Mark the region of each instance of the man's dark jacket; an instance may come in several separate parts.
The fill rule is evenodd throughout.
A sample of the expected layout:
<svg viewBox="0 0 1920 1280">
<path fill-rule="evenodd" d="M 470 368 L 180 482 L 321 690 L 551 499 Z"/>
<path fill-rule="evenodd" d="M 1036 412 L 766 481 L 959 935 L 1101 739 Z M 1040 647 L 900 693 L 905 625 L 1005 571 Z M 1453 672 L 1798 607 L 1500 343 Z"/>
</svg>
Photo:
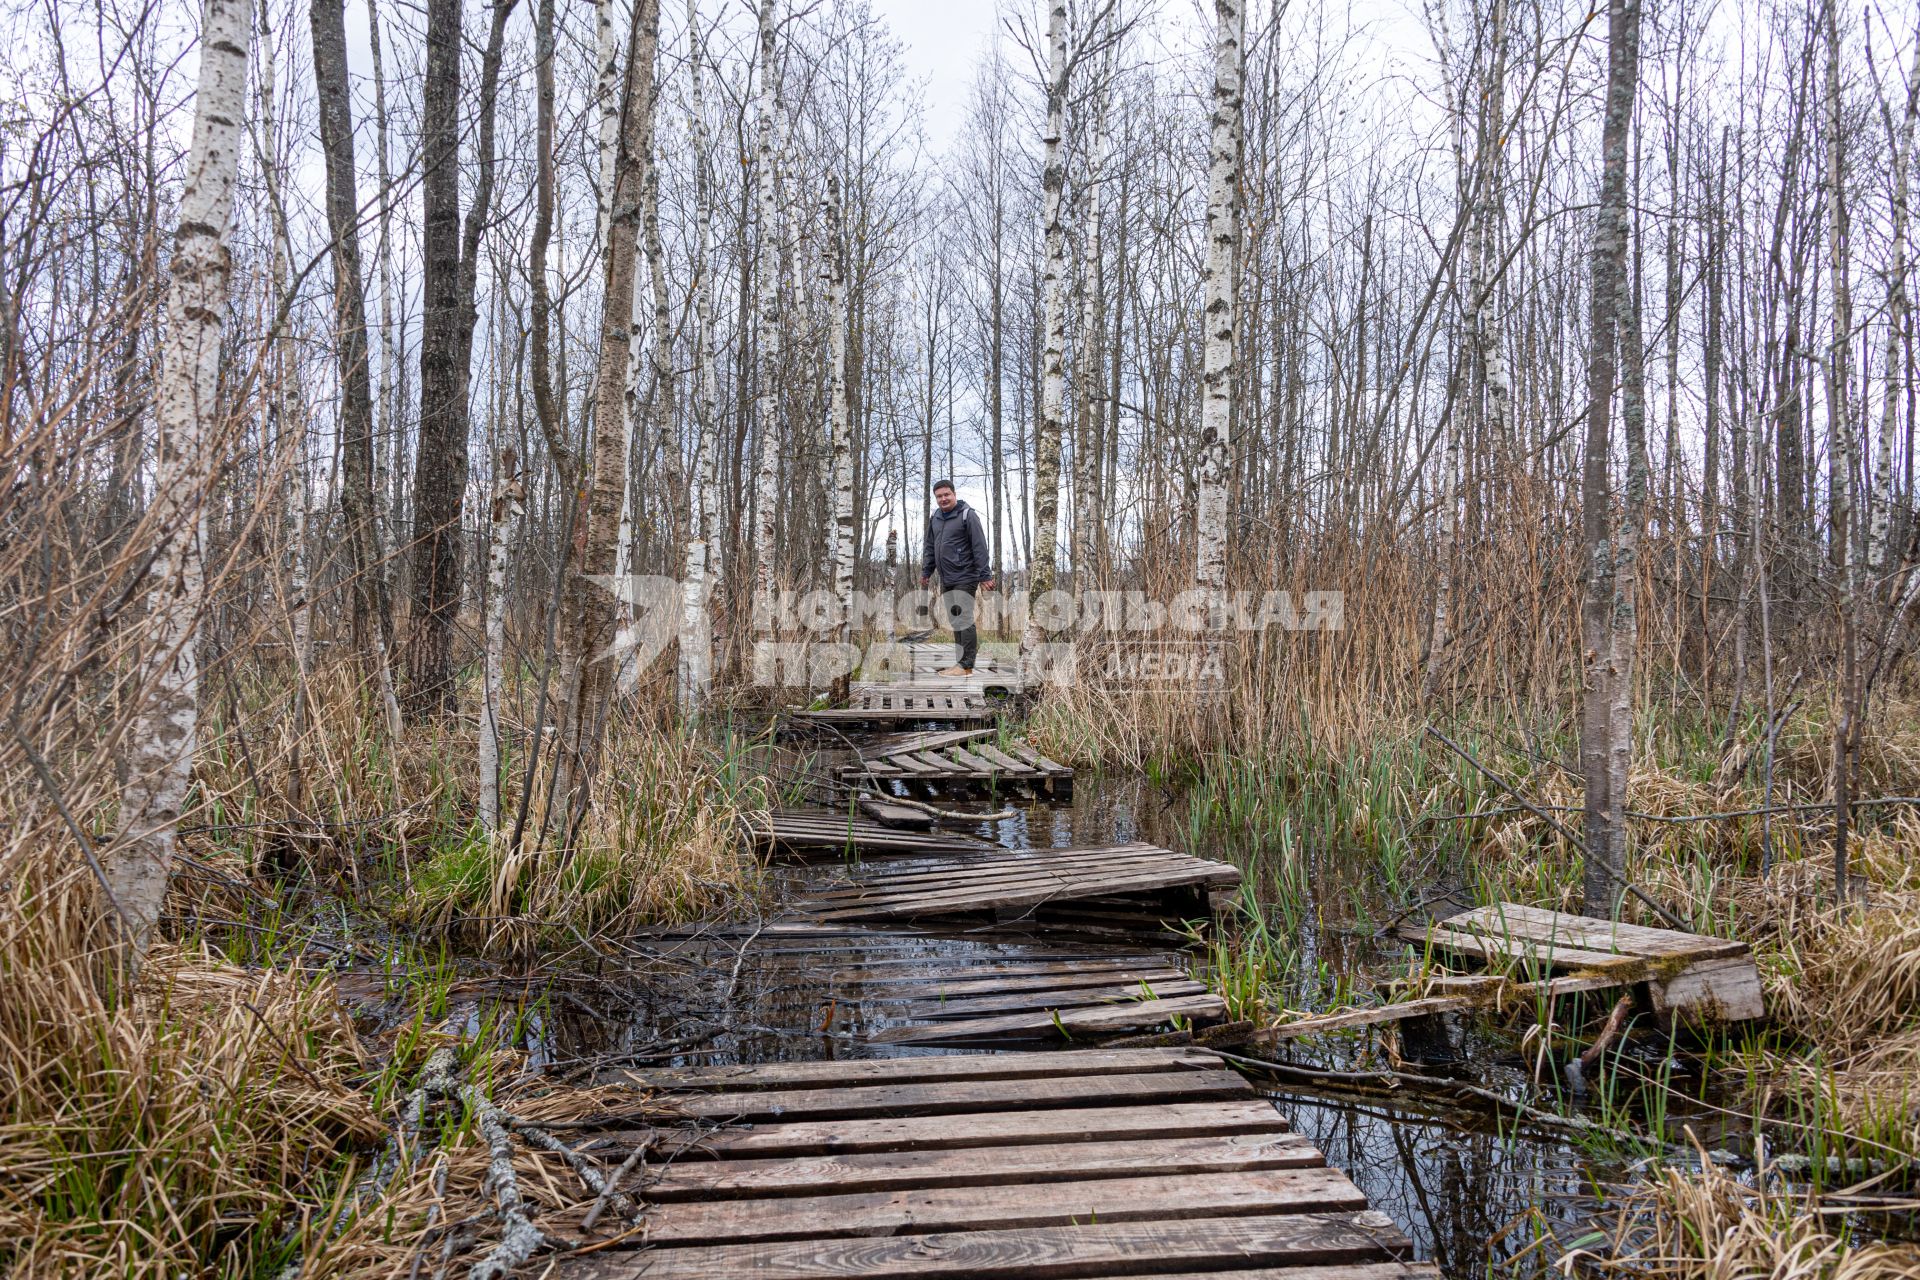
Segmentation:
<svg viewBox="0 0 1920 1280">
<path fill-rule="evenodd" d="M 931 576 L 937 569 L 943 588 L 950 589 L 979 583 L 992 577 L 989 551 L 980 519 L 964 501 L 957 500 L 950 511 L 935 510 L 929 521 L 922 566 L 923 575 Z"/>
</svg>

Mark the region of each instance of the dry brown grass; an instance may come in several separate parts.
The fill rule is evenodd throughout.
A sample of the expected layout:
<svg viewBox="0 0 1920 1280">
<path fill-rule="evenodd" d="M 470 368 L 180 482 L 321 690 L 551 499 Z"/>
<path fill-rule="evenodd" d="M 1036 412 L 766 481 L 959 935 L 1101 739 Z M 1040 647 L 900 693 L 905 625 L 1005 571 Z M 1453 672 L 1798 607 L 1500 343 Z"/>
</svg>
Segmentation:
<svg viewBox="0 0 1920 1280">
<path fill-rule="evenodd" d="M 1636 1188 L 1621 1206 L 1611 1256 L 1585 1258 L 1603 1270 L 1658 1280 L 1913 1280 L 1920 1277 L 1920 1246 L 1863 1239 L 1847 1227 L 1847 1209 L 1774 1189 L 1766 1169 L 1761 1170 L 1752 1185 L 1703 1160 L 1699 1171 L 1665 1168 Z"/>
<path fill-rule="evenodd" d="M 7 864 L 7 892 L 0 904 L 0 1268 L 22 1276 L 247 1276 L 277 1254 L 280 1237 L 336 1171 L 336 1155 L 385 1132 L 354 1085 L 365 1066 L 352 1028 L 325 985 L 282 973 L 241 971 L 199 953 L 161 945 L 128 998 L 112 1003 L 102 995 L 90 882 L 17 856 Z"/>
</svg>

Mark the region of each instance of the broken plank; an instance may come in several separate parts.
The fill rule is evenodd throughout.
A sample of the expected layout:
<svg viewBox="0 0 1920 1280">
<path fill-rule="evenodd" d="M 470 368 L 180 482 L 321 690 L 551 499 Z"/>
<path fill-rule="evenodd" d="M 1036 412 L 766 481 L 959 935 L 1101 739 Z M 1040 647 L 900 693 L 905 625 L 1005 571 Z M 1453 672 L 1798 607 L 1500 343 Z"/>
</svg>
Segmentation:
<svg viewBox="0 0 1920 1280">
<path fill-rule="evenodd" d="M 1180 974 L 1150 984 L 1144 981 L 1104 986 L 1042 989 L 1000 995 L 921 1000 L 907 1006 L 905 1016 L 917 1019 L 948 1019 L 1027 1010 L 1064 1009 L 1098 1004 L 1173 998 L 1206 993 L 1207 987 Z"/>
<path fill-rule="evenodd" d="M 1646 927 L 1510 903 L 1498 903 L 1461 913 L 1442 922 L 1446 927 L 1466 932 L 1484 932 L 1490 936 L 1531 942 L 1541 946 L 1566 947 L 1644 957 L 1669 956 L 1699 957 L 1740 955 L 1749 951 L 1746 942 Z"/>
<path fill-rule="evenodd" d="M 1012 1039 L 1053 1036 L 1093 1035 L 1111 1031 L 1163 1025 L 1177 1016 L 1194 1021 L 1212 1021 L 1225 1017 L 1226 1005 L 1222 998 L 1210 994 L 1008 1015 L 915 1027 L 889 1028 L 870 1037 L 875 1043 L 952 1043 L 990 1039 Z"/>
</svg>

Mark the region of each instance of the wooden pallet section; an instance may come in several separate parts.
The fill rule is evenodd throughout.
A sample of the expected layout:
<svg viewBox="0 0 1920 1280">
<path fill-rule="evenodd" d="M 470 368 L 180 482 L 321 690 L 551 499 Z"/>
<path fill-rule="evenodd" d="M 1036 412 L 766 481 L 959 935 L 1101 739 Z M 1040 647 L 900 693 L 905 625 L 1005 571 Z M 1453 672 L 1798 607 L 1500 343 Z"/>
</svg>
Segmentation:
<svg viewBox="0 0 1920 1280">
<path fill-rule="evenodd" d="M 903 682 L 854 686 L 846 707 L 792 712 L 789 718 L 796 722 L 841 725 L 887 725 L 924 722 L 983 723 L 993 720 L 999 713 L 999 704 L 982 690 L 942 688 Z"/>
<path fill-rule="evenodd" d="M 841 813 L 824 810 L 777 810 L 749 817 L 745 825 L 750 839 L 761 846 L 796 854 L 889 853 L 942 855 L 963 854 L 992 847 L 963 837 L 915 832 Z"/>
<path fill-rule="evenodd" d="M 1467 911 L 1425 927 L 1402 926 L 1401 935 L 1535 980 L 1558 972 L 1607 980 L 1602 985 L 1643 988 L 1651 1009 L 1663 1023 L 1718 1024 L 1764 1017 L 1763 984 L 1746 942 L 1638 926 L 1510 903 L 1497 903 Z"/>
<path fill-rule="evenodd" d="M 730 1121 L 720 1127 L 654 1128 L 585 1135 L 595 1158 L 611 1169 L 640 1143 L 650 1144 L 645 1164 L 628 1182 L 645 1206 L 643 1240 L 557 1261 L 558 1280 L 689 1280 L 748 1275 L 763 1280 L 1152 1276 L 1208 1276 L 1242 1280 L 1436 1280 L 1435 1269 L 1412 1261 L 1407 1238 L 1238 1076 L 1206 1053 L 1175 1049 L 996 1054 L 626 1072 L 622 1081 L 691 1116 Z"/>
<path fill-rule="evenodd" d="M 1061 798 L 1070 795 L 1074 771 L 1022 743 L 994 744 L 995 731 L 983 729 L 909 735 L 906 739 L 863 752 L 863 760 L 840 770 L 840 780 L 853 784 L 881 785 L 895 783 L 932 788 L 953 787 L 993 788 L 1014 782 Z"/>
<path fill-rule="evenodd" d="M 807 895 L 800 906 L 805 916 L 818 921 L 882 921 L 986 913 L 1001 921 L 1027 917 L 1043 906 L 1056 907 L 1086 901 L 1113 900 L 1183 917 L 1210 915 L 1210 892 L 1235 888 L 1242 878 L 1237 867 L 1142 843 L 1113 846 L 989 852 L 957 862 L 921 869 L 877 868 L 853 874 Z"/>
<path fill-rule="evenodd" d="M 912 968 L 853 968 L 834 973 L 829 987 L 838 997 L 853 1001 L 874 1021 L 885 1023 L 867 1035 L 873 1044 L 962 1046 L 1030 1041 L 1095 1040 L 1127 1034 L 1206 1026 L 1225 1020 L 1226 1002 L 1192 978 L 1182 957 L 1169 953 L 1140 953 L 1087 959 L 915 964 Z"/>
</svg>

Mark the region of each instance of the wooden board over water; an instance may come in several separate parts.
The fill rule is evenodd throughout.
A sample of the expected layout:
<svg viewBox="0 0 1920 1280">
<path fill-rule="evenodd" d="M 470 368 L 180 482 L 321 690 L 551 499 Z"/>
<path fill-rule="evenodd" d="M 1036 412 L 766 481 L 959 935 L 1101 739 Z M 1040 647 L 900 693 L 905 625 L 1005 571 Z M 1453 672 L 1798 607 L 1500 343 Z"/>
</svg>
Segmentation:
<svg viewBox="0 0 1920 1280">
<path fill-rule="evenodd" d="M 790 719 L 799 724 L 899 726 L 923 722 L 946 722 L 963 725 L 991 722 L 1011 699 L 1024 692 L 1027 682 L 1016 661 L 981 654 L 970 676 L 946 676 L 938 673 L 953 664 L 957 651 L 953 644 L 915 642 L 894 647 L 897 652 L 887 660 L 898 665 L 882 678 L 854 682 L 846 706 L 792 713 Z"/>
<path fill-rule="evenodd" d="M 557 1262 L 557 1280 L 688 1280 L 740 1276 L 771 1280 L 1138 1276 L 1287 1280 L 1434 1280 L 1434 1268 L 1413 1262 L 1407 1238 L 1238 1076 L 1205 1052 L 1171 1048 L 627 1071 L 623 1081 L 691 1115 L 752 1117 L 752 1123 L 615 1132 L 587 1140 L 609 1169 L 642 1141 L 653 1145 L 631 1187 L 646 1207 L 644 1241 Z"/>
<path fill-rule="evenodd" d="M 874 821 L 823 810 L 778 810 L 748 820 L 748 835 L 758 844 L 793 853 L 899 853 L 942 854 L 965 853 L 991 847 L 963 837 L 903 830 Z"/>
<path fill-rule="evenodd" d="M 1209 892 L 1237 887 L 1242 876 L 1236 867 L 1137 842 L 1119 846 L 992 852 L 957 863 L 923 870 L 872 868 L 848 875 L 807 895 L 800 907 L 809 918 L 821 921 L 881 921 L 985 913 L 1001 920 L 1027 917 L 1040 908 L 1084 902 L 1135 904 L 1162 913 L 1162 918 L 1203 917 L 1209 914 Z"/>
<path fill-rule="evenodd" d="M 933 788 L 958 786 L 993 787 L 1013 782 L 1061 798 L 1070 796 L 1073 770 L 1039 753 L 1034 747 L 1015 741 L 996 745 L 991 729 L 916 735 L 862 752 L 862 761 L 841 768 L 840 779 L 851 784 L 886 785 L 895 783 Z"/>
<path fill-rule="evenodd" d="M 1400 935 L 1447 953 L 1479 959 L 1496 969 L 1512 969 L 1526 977 L 1542 977 L 1553 972 L 1585 972 L 1623 986 L 1644 987 L 1650 1008 L 1663 1021 L 1678 1020 L 1705 1025 L 1764 1017 L 1763 987 L 1748 945 L 1741 941 L 1638 926 L 1511 903 L 1499 903 L 1470 910 L 1426 926 L 1402 926 Z"/>
</svg>

